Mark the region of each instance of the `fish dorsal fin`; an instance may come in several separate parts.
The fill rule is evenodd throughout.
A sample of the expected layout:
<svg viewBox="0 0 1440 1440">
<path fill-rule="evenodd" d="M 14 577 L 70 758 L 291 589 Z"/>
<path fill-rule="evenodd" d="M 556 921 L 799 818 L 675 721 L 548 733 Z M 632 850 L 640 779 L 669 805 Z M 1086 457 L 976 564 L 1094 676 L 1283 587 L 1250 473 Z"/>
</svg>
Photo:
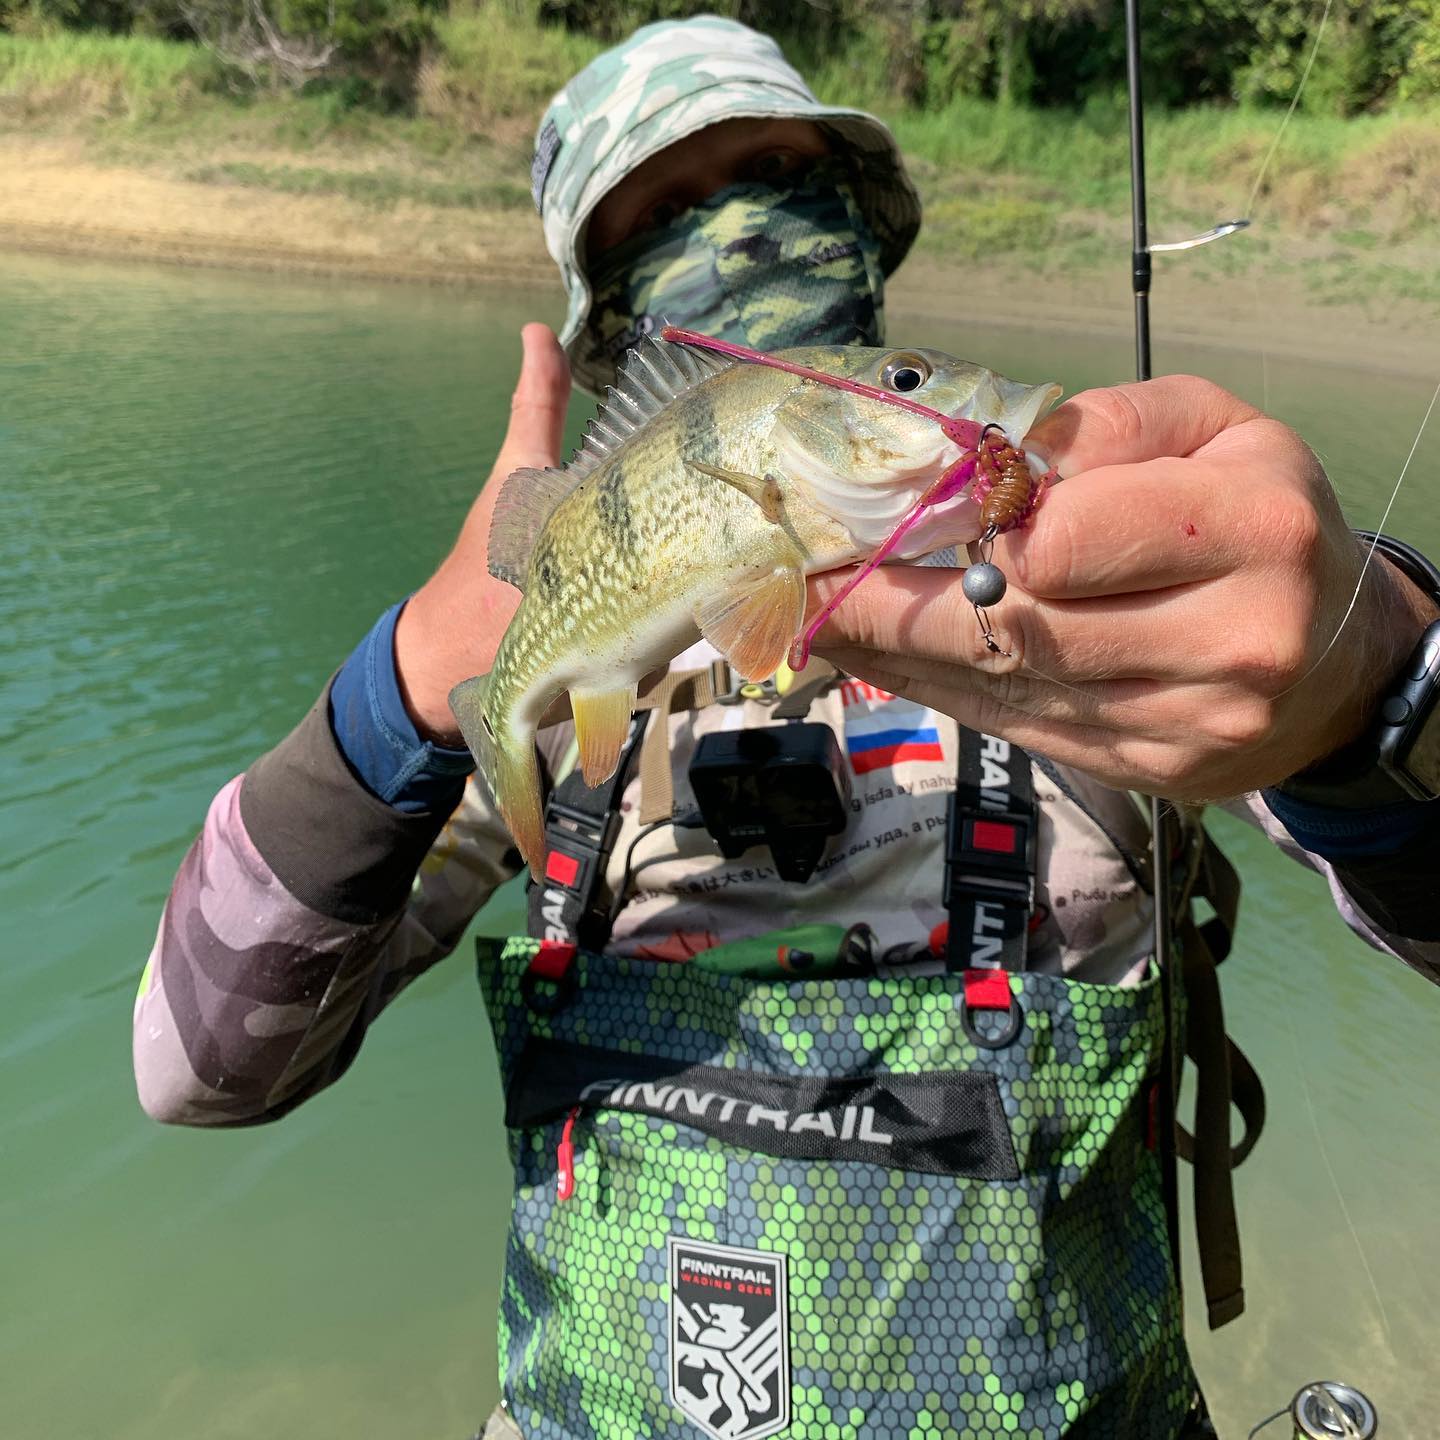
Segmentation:
<svg viewBox="0 0 1440 1440">
<path fill-rule="evenodd" d="M 569 470 L 522 468 L 511 473 L 503 483 L 492 517 L 488 540 L 487 565 L 491 575 L 524 591 L 530 558 L 541 529 L 559 504 L 581 480 Z"/>
<path fill-rule="evenodd" d="M 617 385 L 608 388 L 604 406 L 588 426 L 582 444 L 566 469 L 580 480 L 589 475 L 640 429 L 678 397 L 704 381 L 732 367 L 736 361 L 696 347 L 662 341 L 646 335 L 628 353 L 621 367 Z"/>
<path fill-rule="evenodd" d="M 564 469 L 520 469 L 505 480 L 491 522 L 487 559 L 491 575 L 523 591 L 533 547 L 546 521 L 564 499 L 639 430 L 679 396 L 737 363 L 712 352 L 647 336 L 628 352 L 615 386 L 608 388 L 606 403 L 587 428 L 582 444 Z"/>
</svg>

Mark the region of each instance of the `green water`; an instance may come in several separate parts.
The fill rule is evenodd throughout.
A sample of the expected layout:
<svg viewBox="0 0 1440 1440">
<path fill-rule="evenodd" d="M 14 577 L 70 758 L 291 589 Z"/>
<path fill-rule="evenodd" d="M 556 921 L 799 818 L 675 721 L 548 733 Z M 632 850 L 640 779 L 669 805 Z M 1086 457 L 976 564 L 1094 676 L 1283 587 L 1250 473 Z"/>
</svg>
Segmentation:
<svg viewBox="0 0 1440 1440">
<path fill-rule="evenodd" d="M 501 434 L 523 320 L 558 317 L 556 300 L 6 258 L 0 262 L 0 934 L 0 1434 L 8 1440 L 209 1440 L 213 1437 L 467 1437 L 495 1397 L 493 1319 L 507 1181 L 492 1056 L 467 962 L 456 959 L 417 984 L 387 1016 L 342 1084 L 275 1127 L 228 1133 L 165 1131 L 142 1118 L 129 1077 L 129 1006 L 171 876 L 214 791 L 294 722 L 381 607 L 421 581 L 450 539 Z M 1234 1030 L 1265 1073 L 1271 1131 L 1239 1182 L 1251 1304 L 1243 1321 L 1194 1347 L 1226 1436 L 1240 1436 L 1309 1378 L 1337 1375 L 1371 1392 L 1393 1437 L 1424 1434 L 1436 1384 L 1440 1082 L 1440 995 L 1342 930 L 1319 884 L 1235 824 L 1217 830 L 1249 878 L 1244 933 L 1226 983 Z M 1269 404 L 1321 448 L 1356 523 L 1375 523 L 1434 381 L 1158 345 L 1157 367 L 1197 369 Z M 988 333 L 895 314 L 895 339 L 952 349 L 1024 378 L 1058 377 L 1071 390 L 1126 377 L 1129 345 L 998 328 Z M 1440 424 L 1435 427 L 1389 525 L 1440 555 Z M 512 890 L 480 922 L 498 933 L 517 918 Z"/>
</svg>

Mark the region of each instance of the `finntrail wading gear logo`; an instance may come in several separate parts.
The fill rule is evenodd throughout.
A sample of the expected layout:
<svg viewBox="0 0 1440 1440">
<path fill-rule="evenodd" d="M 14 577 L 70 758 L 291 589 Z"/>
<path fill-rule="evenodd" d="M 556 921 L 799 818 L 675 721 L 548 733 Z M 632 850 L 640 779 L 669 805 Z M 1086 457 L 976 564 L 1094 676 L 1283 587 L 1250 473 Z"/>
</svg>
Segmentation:
<svg viewBox="0 0 1440 1440">
<path fill-rule="evenodd" d="M 715 1440 L 759 1440 L 784 1428 L 790 1420 L 789 1336 L 785 1256 L 779 1253 L 709 1244 L 671 1235 L 668 1240 L 670 1292 L 670 1387 L 672 1403 L 688 1418 Z"/>
</svg>

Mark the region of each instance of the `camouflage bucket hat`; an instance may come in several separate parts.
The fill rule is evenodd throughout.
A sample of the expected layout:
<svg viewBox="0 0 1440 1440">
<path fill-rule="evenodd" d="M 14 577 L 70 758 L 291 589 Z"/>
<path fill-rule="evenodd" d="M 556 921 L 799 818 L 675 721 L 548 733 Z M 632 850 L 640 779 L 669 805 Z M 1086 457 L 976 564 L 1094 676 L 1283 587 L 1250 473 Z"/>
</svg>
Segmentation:
<svg viewBox="0 0 1440 1440">
<path fill-rule="evenodd" d="M 649 157 L 686 136 L 721 121 L 738 118 L 803 118 L 823 125 L 849 168 L 855 198 L 878 243 L 882 271 L 889 275 L 906 255 L 920 227 L 921 207 L 892 134 L 880 120 L 862 111 L 821 105 L 773 40 L 739 23 L 713 16 L 648 25 L 586 66 L 552 101 L 538 129 L 531 190 L 542 220 L 548 250 L 560 268 L 569 300 L 561 339 L 580 383 L 597 393 L 610 377 L 588 367 L 582 352 L 595 352 L 596 343 L 577 344 L 588 323 L 593 297 L 585 255 L 585 231 L 591 213 L 601 198 Z"/>
</svg>

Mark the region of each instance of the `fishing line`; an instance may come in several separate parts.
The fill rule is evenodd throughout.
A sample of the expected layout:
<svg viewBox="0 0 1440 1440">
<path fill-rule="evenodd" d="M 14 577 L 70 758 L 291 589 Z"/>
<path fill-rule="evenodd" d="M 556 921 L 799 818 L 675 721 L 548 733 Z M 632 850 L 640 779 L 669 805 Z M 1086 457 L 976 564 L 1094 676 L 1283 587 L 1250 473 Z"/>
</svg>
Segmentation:
<svg viewBox="0 0 1440 1440">
<path fill-rule="evenodd" d="M 1267 170 L 1281 142 L 1300 100 L 1317 56 L 1334 0 L 1325 0 L 1324 10 L 1318 26 L 1313 44 L 1296 90 L 1276 135 L 1262 163 L 1251 190 L 1243 213 L 1248 216 L 1252 214 L 1252 209 Z"/>
<path fill-rule="evenodd" d="M 1267 173 L 1302 97 L 1318 55 L 1334 0 L 1325 0 L 1313 42 L 1299 81 L 1280 126 L 1260 166 L 1250 190 L 1244 213 L 1253 216 L 1253 209 Z M 1292 691 L 1307 680 L 1324 661 L 1337 643 L 1357 604 L 1372 563 L 1378 540 L 1372 540 L 1364 558 L 1353 595 L 1331 639 L 1313 665 L 1295 682 L 1273 698 L 1278 699 Z M 1375 532 L 1382 532 L 1395 503 L 1440 394 L 1440 380 L 1422 418 L 1410 450 L 1378 524 L 1370 528 Z M 1262 410 L 1269 411 L 1269 367 L 1263 327 L 1258 345 L 1261 359 L 1262 381 Z M 1256 299 L 1256 309 L 1260 309 L 1261 283 L 1258 271 L 1251 270 Z"/>
<path fill-rule="evenodd" d="M 1305 682 L 1323 663 L 1339 639 L 1357 603 L 1367 574 L 1378 544 L 1379 534 L 1384 528 L 1412 462 L 1417 452 L 1432 414 L 1440 397 L 1440 380 L 1437 384 L 1379 522 L 1374 528 L 1376 533 L 1370 544 L 1353 594 L 1331 640 L 1308 670 L 1292 684 L 1272 698 L 1278 700 Z"/>
<path fill-rule="evenodd" d="M 1251 217 L 1266 175 L 1302 98 L 1320 49 L 1333 6 L 1333 0 L 1325 0 L 1320 19 L 1301 75 L 1283 118 L 1254 178 L 1243 213 Z M 1378 541 L 1372 541 L 1367 550 L 1352 596 L 1330 640 L 1309 669 L 1289 686 L 1270 699 L 1277 700 L 1290 693 L 1308 680 L 1323 663 L 1340 639 L 1357 605 L 1373 560 Z M 1410 449 L 1378 523 L 1370 528 L 1375 532 L 1383 532 L 1440 396 L 1440 380 L 1420 422 Z M 1084 688 L 1071 684 L 1029 665 L 1022 655 L 1021 669 L 1062 689 L 1086 696 L 1098 710 L 1108 704 Z M 1268 354 L 1263 338 L 1258 343 L 1261 362 L 1262 409 L 1269 412 L 1269 375 Z M 1119 708 L 1119 713 L 1143 714 L 1143 710 L 1132 702 L 1112 701 L 1107 705 Z M 1261 308 L 1261 281 L 1258 272 L 1252 269 L 1257 311 Z"/>
<path fill-rule="evenodd" d="M 1321 1131 L 1290 1008 L 1282 1007 L 1296 1060 L 1296 1067 L 1301 1080 L 1308 1115 L 1318 1148 L 1330 1180 L 1334 1193 L 1372 1292 L 1384 1332 L 1387 1345 L 1393 1349 L 1393 1338 L 1388 1317 L 1379 1288 L 1342 1192 Z"/>
</svg>

